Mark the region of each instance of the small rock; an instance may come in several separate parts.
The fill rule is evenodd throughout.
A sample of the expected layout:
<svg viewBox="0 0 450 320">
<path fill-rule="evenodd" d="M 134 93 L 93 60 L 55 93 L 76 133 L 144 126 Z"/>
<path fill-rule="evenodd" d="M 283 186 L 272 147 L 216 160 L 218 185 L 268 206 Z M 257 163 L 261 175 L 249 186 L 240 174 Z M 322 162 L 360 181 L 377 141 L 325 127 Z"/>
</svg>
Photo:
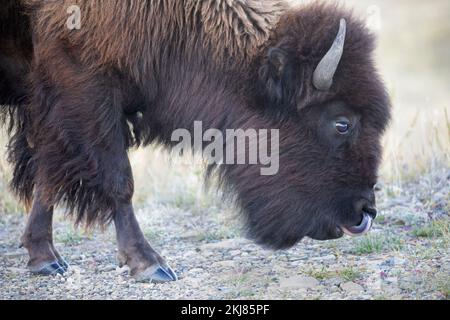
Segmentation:
<svg viewBox="0 0 450 320">
<path fill-rule="evenodd" d="M 7 252 L 1 255 L 3 257 L 9 259 L 13 259 L 20 258 L 27 255 L 27 252 L 25 250 L 21 250 L 19 251 Z"/>
<path fill-rule="evenodd" d="M 280 288 L 289 289 L 312 289 L 316 288 L 319 284 L 318 280 L 312 277 L 306 276 L 294 276 L 289 278 L 283 279 L 280 282 Z"/>
<path fill-rule="evenodd" d="M 122 267 L 117 266 L 115 270 L 117 275 L 121 275 L 126 273 L 129 272 L 129 267 L 126 265 Z"/>
<path fill-rule="evenodd" d="M 432 202 L 440 202 L 444 197 L 443 193 L 439 192 L 437 193 L 434 194 L 434 196 L 433 194 L 431 198 Z"/>
<path fill-rule="evenodd" d="M 395 225 L 401 226 L 405 226 L 406 225 L 406 221 L 402 219 L 397 219 L 395 220 L 394 220 L 392 224 Z"/>
<path fill-rule="evenodd" d="M 219 261 L 212 264 L 212 267 L 215 268 L 234 268 L 235 266 L 235 262 L 231 260 L 226 260 L 224 261 Z"/>
<path fill-rule="evenodd" d="M 111 264 L 112 265 L 107 265 L 103 267 L 102 267 L 98 270 L 101 272 L 110 272 L 116 270 L 116 266 Z"/>
<path fill-rule="evenodd" d="M 228 240 L 219 241 L 221 242 L 208 243 L 201 246 L 201 249 L 206 250 L 215 250 L 228 249 L 232 249 L 236 248 L 238 244 L 235 239 L 226 239 Z"/>
<path fill-rule="evenodd" d="M 381 264 L 384 266 L 396 266 L 405 264 L 406 260 L 401 258 L 393 257 L 388 259 Z"/>
<path fill-rule="evenodd" d="M 364 292 L 364 288 L 360 285 L 356 283 L 352 282 L 346 282 L 340 285 L 340 286 L 342 290 L 348 293 L 353 294 L 357 294 L 363 292 Z"/>
<path fill-rule="evenodd" d="M 201 286 L 201 283 L 199 279 L 190 279 L 189 284 L 190 287 L 193 288 L 197 288 Z"/>
<path fill-rule="evenodd" d="M 7 268 L 8 271 L 12 273 L 19 274 L 24 274 L 28 273 L 28 269 L 22 268 L 12 267 Z"/>
<path fill-rule="evenodd" d="M 336 286 L 336 287 L 340 285 L 343 281 L 341 278 L 337 277 L 333 277 L 329 279 L 326 282 L 327 285 L 332 286 Z"/>
<path fill-rule="evenodd" d="M 336 259 L 335 255 L 331 254 L 329 255 L 314 257 L 310 258 L 311 261 L 315 261 L 328 262 L 336 260 Z"/>
<path fill-rule="evenodd" d="M 204 270 L 201 268 L 194 268 L 188 271 L 190 272 L 188 273 L 193 274 L 200 274 L 204 273 Z"/>
<path fill-rule="evenodd" d="M 398 283 L 398 278 L 396 277 L 387 277 L 383 279 L 385 280 L 384 281 L 388 283 Z"/>
<path fill-rule="evenodd" d="M 71 261 L 76 261 L 80 259 L 80 256 L 78 255 L 71 255 L 70 258 Z"/>
<path fill-rule="evenodd" d="M 241 254 L 241 251 L 239 250 L 233 250 L 228 253 L 232 256 L 237 256 Z"/>
<path fill-rule="evenodd" d="M 331 286 L 328 290 L 330 290 L 328 291 L 332 293 L 336 293 L 340 292 L 339 287 L 335 286 Z"/>
<path fill-rule="evenodd" d="M 382 266 L 385 260 L 381 259 L 375 259 L 367 261 L 363 262 L 371 269 L 378 270 L 380 269 L 380 266 Z"/>
<path fill-rule="evenodd" d="M 293 256 L 289 257 L 289 262 L 294 262 L 308 260 L 310 257 L 308 255 L 305 255 L 301 256 Z"/>
<path fill-rule="evenodd" d="M 188 250 L 183 253 L 183 257 L 187 259 L 191 257 L 195 257 L 198 256 L 197 252 L 193 250 Z"/>
<path fill-rule="evenodd" d="M 180 239 L 185 240 L 191 239 L 195 239 L 199 237 L 202 234 L 198 231 L 190 230 L 191 231 L 187 231 L 179 235 Z"/>
</svg>

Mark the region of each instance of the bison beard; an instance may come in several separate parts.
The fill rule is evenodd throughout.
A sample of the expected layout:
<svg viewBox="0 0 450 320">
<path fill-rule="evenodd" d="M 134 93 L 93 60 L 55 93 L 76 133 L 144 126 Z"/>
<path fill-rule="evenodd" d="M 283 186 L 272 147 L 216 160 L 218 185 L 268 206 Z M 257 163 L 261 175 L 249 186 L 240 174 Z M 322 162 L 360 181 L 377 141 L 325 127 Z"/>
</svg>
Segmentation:
<svg viewBox="0 0 450 320">
<path fill-rule="evenodd" d="M 339 7 L 320 4 L 314 4 L 292 9 L 275 0 L 261 2 L 250 0 L 231 3 L 223 0 L 205 1 L 118 1 L 75 0 L 81 9 L 82 25 L 81 30 L 69 30 L 65 25 L 67 18 L 66 10 L 75 1 L 7 0 L 12 5 L 26 4 L 33 33 L 33 44 L 29 33 L 13 34 L 11 30 L 2 32 L 1 37 L 20 39 L 13 53 L 0 46 L 0 71 L 7 80 L 0 83 L 0 103 L 10 105 L 13 134 L 9 150 L 10 159 L 14 166 L 13 188 L 25 202 L 34 204 L 22 242 L 30 254 L 29 269 L 39 273 L 63 272 L 67 266 L 52 244 L 51 227 L 53 207 L 63 202 L 68 205 L 68 213 L 76 215 L 76 222 L 105 224 L 113 220 L 116 225 L 120 264 L 128 264 L 137 278 L 158 281 L 176 280 L 176 276 L 144 238 L 135 219 L 132 206 L 133 179 L 127 153 L 128 148 L 155 142 L 171 147 L 171 133 L 178 128 L 193 129 L 194 120 L 202 120 L 204 128 L 231 129 L 280 129 L 280 170 L 275 176 L 260 176 L 260 165 L 226 165 L 211 167 L 208 172 L 217 174 L 223 188 L 233 194 L 245 220 L 249 236 L 262 245 L 277 249 L 290 247 L 306 235 L 320 240 L 342 236 L 342 227 L 357 225 L 361 220 L 361 213 L 374 204 L 371 188 L 375 182 L 380 154 L 379 140 L 389 118 L 389 101 L 372 61 L 373 39 L 361 22 Z M 315 69 L 332 44 L 342 17 L 347 23 L 344 52 L 329 90 L 316 90 L 312 80 Z M 345 140 L 317 129 L 327 116 L 338 111 L 355 120 L 352 136 Z M 15 21 L 10 11 L 1 8 L 0 26 L 13 23 L 20 30 L 28 30 L 28 20 Z M 11 80 L 2 73 L 14 74 L 5 67 L 16 64 L 16 70 L 27 70 L 32 65 L 27 80 L 22 75 Z M 30 88 L 26 101 L 6 100 L 19 95 L 11 83 Z M 28 52 L 32 46 L 34 56 L 24 60 L 20 52 Z M 364 203 L 355 209 L 355 198 L 364 198 Z"/>
</svg>

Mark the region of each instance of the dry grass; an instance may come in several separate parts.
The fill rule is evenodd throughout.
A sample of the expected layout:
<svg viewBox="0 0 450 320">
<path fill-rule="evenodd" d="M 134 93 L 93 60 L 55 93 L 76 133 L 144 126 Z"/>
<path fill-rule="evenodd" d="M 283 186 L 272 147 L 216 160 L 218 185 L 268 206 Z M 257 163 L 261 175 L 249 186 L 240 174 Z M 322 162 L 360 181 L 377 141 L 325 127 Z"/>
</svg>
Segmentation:
<svg viewBox="0 0 450 320">
<path fill-rule="evenodd" d="M 3 151 L 0 155 L 0 210 L 4 212 L 11 213 L 19 213 L 24 211 L 24 206 L 20 204 L 10 190 L 9 186 L 9 182 L 11 178 L 11 169 L 9 164 L 6 160 L 6 152 L 7 138 L 4 133 L 0 134 L 0 146 L 3 146 Z"/>
</svg>

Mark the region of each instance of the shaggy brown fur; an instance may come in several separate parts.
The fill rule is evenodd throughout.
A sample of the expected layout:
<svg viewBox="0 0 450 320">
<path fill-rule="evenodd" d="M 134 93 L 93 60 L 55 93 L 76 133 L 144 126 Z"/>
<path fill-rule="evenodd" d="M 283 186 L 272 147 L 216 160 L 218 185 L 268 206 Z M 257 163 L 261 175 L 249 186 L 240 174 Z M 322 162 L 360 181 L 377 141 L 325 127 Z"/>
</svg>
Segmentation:
<svg viewBox="0 0 450 320">
<path fill-rule="evenodd" d="M 0 102 L 2 118 L 3 121 L 9 120 L 9 132 L 11 136 L 9 157 L 9 159 L 15 166 L 15 173 L 12 184 L 18 193 L 22 195 L 32 193 L 32 185 L 33 176 L 28 176 L 30 159 L 29 147 L 25 134 L 30 126 L 28 120 L 29 113 L 26 109 L 25 103 L 27 96 L 27 78 L 29 71 L 30 73 L 33 50 L 29 20 L 25 13 L 23 4 L 16 0 L 3 0 L 0 9 Z"/>
<path fill-rule="evenodd" d="M 31 199 L 34 187 L 42 191 L 44 201 L 48 207 L 64 201 L 77 216 L 88 223 L 110 221 L 120 203 L 132 201 L 133 182 L 126 152 L 131 146 L 158 142 L 171 146 L 171 133 L 178 128 L 192 129 L 194 120 L 202 120 L 204 128 L 280 129 L 280 172 L 274 176 L 259 176 L 260 165 L 228 165 L 217 168 L 222 184 L 233 191 L 246 219 L 250 234 L 259 243 L 276 248 L 289 247 L 306 235 L 319 239 L 336 237 L 336 225 L 355 225 L 360 219 L 353 206 L 354 200 L 375 183 L 381 153 L 379 140 L 389 118 L 389 101 L 372 62 L 373 39 L 361 22 L 339 7 L 320 4 L 309 5 L 293 10 L 284 8 L 281 1 L 227 0 L 202 1 L 188 0 L 123 1 L 119 0 L 69 0 L 59 1 L 27 0 L 33 32 L 34 56 L 28 114 L 30 122 L 22 122 L 20 142 L 13 143 L 12 152 L 16 168 L 13 185 L 23 199 Z M 316 91 L 311 82 L 313 71 L 332 43 L 341 18 L 346 18 L 348 27 L 344 54 L 330 91 Z M 321 126 L 325 118 L 338 110 L 358 119 L 350 138 L 330 137 Z M 81 6 L 82 30 L 70 30 L 65 27 L 68 6 Z M 274 62 L 273 49 L 283 57 Z"/>
<path fill-rule="evenodd" d="M 24 9 L 21 3 L 16 0 L 4 0 L 0 9 L 0 105 L 17 104 L 24 100 L 23 99 L 26 93 L 25 86 L 25 78 L 29 71 L 32 54 L 31 33 L 28 20 L 24 13 Z"/>
</svg>

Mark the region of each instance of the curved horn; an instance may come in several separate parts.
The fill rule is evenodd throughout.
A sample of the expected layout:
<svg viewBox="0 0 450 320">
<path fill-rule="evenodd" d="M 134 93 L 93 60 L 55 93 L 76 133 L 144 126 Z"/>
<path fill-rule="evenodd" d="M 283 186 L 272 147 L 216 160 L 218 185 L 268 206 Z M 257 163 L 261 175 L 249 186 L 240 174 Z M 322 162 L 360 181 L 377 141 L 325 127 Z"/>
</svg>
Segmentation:
<svg viewBox="0 0 450 320">
<path fill-rule="evenodd" d="M 314 72 L 313 77 L 313 84 L 315 88 L 322 91 L 326 91 L 330 89 L 332 85 L 334 75 L 337 69 L 339 63 L 342 57 L 344 47 L 346 32 L 346 19 L 341 19 L 338 33 L 330 49 L 329 50 L 319 63 Z"/>
</svg>

